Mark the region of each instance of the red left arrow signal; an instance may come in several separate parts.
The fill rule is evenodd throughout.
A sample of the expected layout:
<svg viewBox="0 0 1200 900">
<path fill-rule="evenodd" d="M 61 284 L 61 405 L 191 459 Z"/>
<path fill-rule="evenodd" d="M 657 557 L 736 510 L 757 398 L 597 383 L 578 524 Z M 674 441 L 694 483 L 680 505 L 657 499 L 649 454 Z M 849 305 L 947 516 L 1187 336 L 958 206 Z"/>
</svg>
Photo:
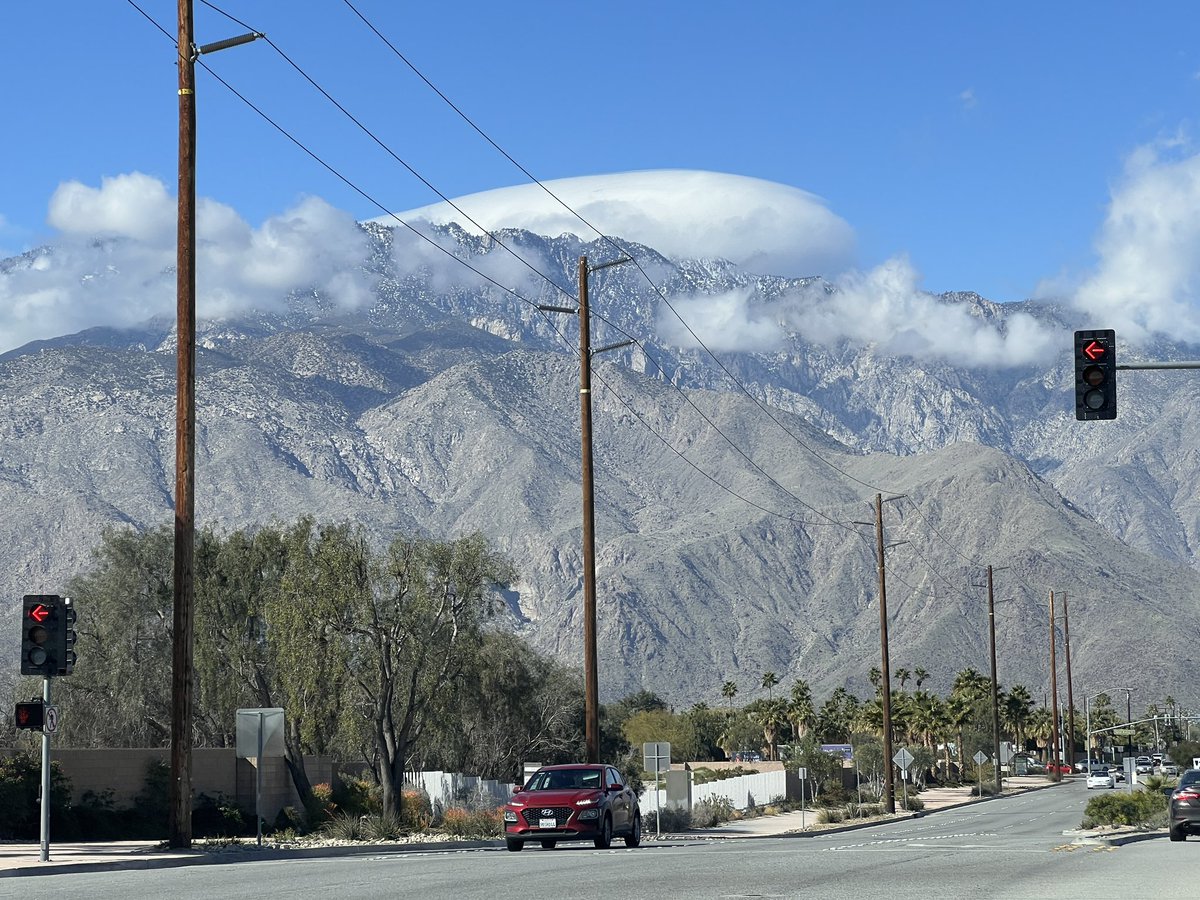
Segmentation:
<svg viewBox="0 0 1200 900">
<path fill-rule="evenodd" d="M 1105 346 L 1093 340 L 1087 346 L 1083 348 L 1083 353 L 1090 359 L 1094 361 L 1100 358 L 1108 350 Z"/>
<path fill-rule="evenodd" d="M 50 615 L 50 610 L 44 605 L 39 603 L 31 609 L 29 611 L 29 617 L 39 623 L 43 622 Z"/>
</svg>

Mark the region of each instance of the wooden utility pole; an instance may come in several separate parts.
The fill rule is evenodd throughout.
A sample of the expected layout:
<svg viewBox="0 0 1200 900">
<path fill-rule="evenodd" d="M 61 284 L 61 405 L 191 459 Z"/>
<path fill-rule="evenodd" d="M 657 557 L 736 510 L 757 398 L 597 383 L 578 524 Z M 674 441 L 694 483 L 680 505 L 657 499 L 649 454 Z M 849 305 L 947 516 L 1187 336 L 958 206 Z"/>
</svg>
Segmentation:
<svg viewBox="0 0 1200 900">
<path fill-rule="evenodd" d="M 991 697 L 993 728 L 993 752 L 994 776 L 997 794 L 1002 793 L 1000 746 L 999 696 L 996 647 L 995 614 L 993 587 L 993 568 L 990 564 L 987 568 L 988 607 L 990 654 Z"/>
<path fill-rule="evenodd" d="M 1050 663 L 1050 680 L 1052 727 L 1052 741 L 1051 762 L 1054 767 L 1053 771 L 1052 780 L 1057 781 L 1061 779 L 1061 774 L 1058 768 L 1059 760 L 1059 731 L 1057 689 L 1054 591 L 1050 591 L 1049 600 Z"/>
<path fill-rule="evenodd" d="M 885 572 L 885 551 L 883 533 L 882 506 L 882 495 L 877 493 L 875 500 L 878 577 L 878 585 L 880 604 L 881 664 L 881 675 L 883 727 L 883 738 L 885 785 L 885 802 L 887 813 L 895 814 L 895 805 L 891 719 L 890 678 L 890 657 L 888 641 L 888 623 Z"/>
<path fill-rule="evenodd" d="M 171 747 L 171 782 L 169 794 L 169 847 L 187 850 L 191 845 L 191 753 L 194 524 L 195 328 L 195 78 L 192 0 L 178 0 L 178 89 L 179 117 L 177 263 L 177 357 L 176 468 L 174 538 L 174 579 Z"/>
<path fill-rule="evenodd" d="M 588 763 L 600 763 L 597 642 L 596 631 L 596 583 L 594 529 L 594 489 L 593 484 L 590 329 L 588 289 L 588 262 L 586 256 L 580 256 L 579 266 L 580 397 L 581 409 L 583 537 L 584 636 L 585 672 L 585 733 Z"/>
<path fill-rule="evenodd" d="M 1065 762 L 1069 765 L 1074 766 L 1075 741 L 1073 693 L 1073 683 L 1071 665 L 1071 654 L 1069 634 L 1069 623 L 1067 591 L 1061 592 L 1064 624 L 1064 643 L 1066 662 L 1067 694 L 1068 707 L 1067 722 L 1068 757 Z"/>
</svg>

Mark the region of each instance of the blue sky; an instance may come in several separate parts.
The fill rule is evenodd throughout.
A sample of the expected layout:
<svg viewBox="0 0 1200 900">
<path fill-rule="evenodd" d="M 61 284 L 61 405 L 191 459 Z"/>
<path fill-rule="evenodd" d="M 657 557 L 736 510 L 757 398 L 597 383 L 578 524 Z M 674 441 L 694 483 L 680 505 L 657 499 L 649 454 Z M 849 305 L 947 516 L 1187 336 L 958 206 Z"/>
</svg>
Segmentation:
<svg viewBox="0 0 1200 900">
<path fill-rule="evenodd" d="M 661 168 L 710 170 L 771 180 L 816 194 L 855 230 L 858 266 L 865 270 L 905 255 L 928 291 L 973 290 L 995 300 L 1025 299 L 1047 284 L 1075 285 L 1096 270 L 1098 242 L 1114 197 L 1139 152 L 1190 158 L 1200 91 L 1199 13 L 1195 4 L 1061 3 L 1052 4 L 874 3 L 420 3 L 355 0 L 355 4 L 436 85 L 523 165 L 542 180 Z M 0 49 L 0 80 L 7 88 L 0 156 L 0 249 L 9 254 L 53 239 L 46 208 L 58 185 L 71 180 L 98 187 L 102 178 L 140 171 L 173 188 L 176 162 L 176 89 L 172 44 L 124 0 L 8 6 Z M 219 5 L 269 36 L 439 190 L 452 197 L 523 182 L 523 175 L 468 127 L 340 2 L 223 2 Z M 252 226 L 314 194 L 359 219 L 380 211 L 334 179 L 199 70 L 199 193 L 234 208 Z M 217 72 L 392 211 L 422 207 L 438 198 L 339 115 L 267 45 L 261 42 L 205 57 Z M 202 44 L 242 31 L 197 1 L 195 34 Z M 142 6 L 174 34 L 174 3 L 146 1 Z"/>
</svg>

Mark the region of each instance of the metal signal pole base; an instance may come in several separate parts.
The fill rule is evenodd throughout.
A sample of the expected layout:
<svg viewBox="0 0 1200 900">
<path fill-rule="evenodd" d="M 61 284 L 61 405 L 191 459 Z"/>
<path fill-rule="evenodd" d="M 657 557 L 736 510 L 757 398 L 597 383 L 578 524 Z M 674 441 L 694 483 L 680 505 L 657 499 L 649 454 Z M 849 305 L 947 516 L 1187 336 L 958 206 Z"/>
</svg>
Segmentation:
<svg viewBox="0 0 1200 900">
<path fill-rule="evenodd" d="M 51 782 L 50 749 L 50 734 L 46 732 L 43 722 L 42 741 L 40 815 L 40 862 L 49 862 L 49 830 Z M 51 703 L 51 677 L 45 677 L 43 681 L 43 699 L 45 707 L 49 707 Z"/>
</svg>

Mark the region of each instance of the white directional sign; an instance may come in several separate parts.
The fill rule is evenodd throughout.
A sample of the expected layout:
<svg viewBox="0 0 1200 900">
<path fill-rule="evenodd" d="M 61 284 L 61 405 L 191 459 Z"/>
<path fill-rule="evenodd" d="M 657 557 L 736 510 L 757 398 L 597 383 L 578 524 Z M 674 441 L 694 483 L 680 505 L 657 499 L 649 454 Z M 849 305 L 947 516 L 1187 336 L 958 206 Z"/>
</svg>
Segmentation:
<svg viewBox="0 0 1200 900">
<path fill-rule="evenodd" d="M 1000 761 L 1002 765 L 1007 765 L 1011 760 L 1014 752 L 1011 744 L 1002 742 L 1000 752 Z"/>
<path fill-rule="evenodd" d="M 47 734 L 53 734 L 57 732 L 59 719 L 59 709 L 57 706 L 49 705 L 44 707 L 44 714 L 43 731 Z"/>
<path fill-rule="evenodd" d="M 978 765 L 982 765 L 988 761 L 989 757 L 982 751 L 978 751 L 972 758 Z"/>
<path fill-rule="evenodd" d="M 902 771 L 906 772 L 914 760 L 914 758 L 910 751 L 902 747 L 893 757 L 893 761 Z"/>
</svg>

